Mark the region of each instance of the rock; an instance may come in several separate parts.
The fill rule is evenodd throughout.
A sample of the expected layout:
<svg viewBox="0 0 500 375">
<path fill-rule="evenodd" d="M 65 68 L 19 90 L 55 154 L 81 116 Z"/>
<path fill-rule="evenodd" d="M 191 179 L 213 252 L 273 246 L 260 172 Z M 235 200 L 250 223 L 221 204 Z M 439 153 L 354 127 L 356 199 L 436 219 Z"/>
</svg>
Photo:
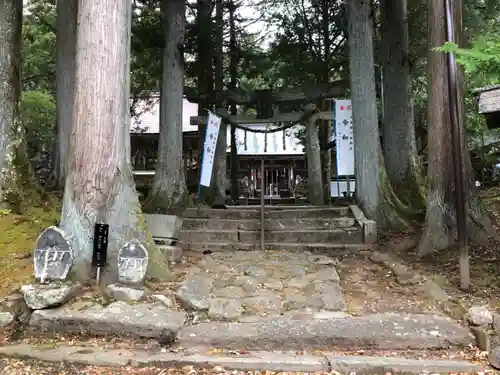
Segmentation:
<svg viewBox="0 0 500 375">
<path fill-rule="evenodd" d="M 24 298 L 23 294 L 19 293 L 13 293 L 5 298 L 2 302 L 0 307 L 0 311 L 7 312 L 13 314 L 16 320 L 22 324 L 27 323 L 31 315 L 31 309 L 27 305 Z"/>
<path fill-rule="evenodd" d="M 481 350 L 484 351 L 488 351 L 490 348 L 490 337 L 489 335 L 484 328 L 480 327 L 471 327 L 471 331 L 475 338 L 477 347 Z"/>
<path fill-rule="evenodd" d="M 245 291 L 242 287 L 231 285 L 230 285 L 223 288 L 213 290 L 212 295 L 223 298 L 241 298 L 245 296 Z"/>
<path fill-rule="evenodd" d="M 21 287 L 21 292 L 23 293 L 26 304 L 30 309 L 37 310 L 58 306 L 63 304 L 70 300 L 80 289 L 80 285 L 78 284 L 70 285 L 72 284 L 29 284 Z"/>
<path fill-rule="evenodd" d="M 174 302 L 168 297 L 164 295 L 160 294 L 154 294 L 156 295 L 152 295 L 151 298 L 153 301 L 158 302 L 162 304 L 166 307 L 170 309 L 174 307 Z"/>
<path fill-rule="evenodd" d="M 330 281 L 339 282 L 340 278 L 335 268 L 331 267 L 333 268 L 324 268 L 314 273 L 311 273 L 306 276 L 307 279 L 311 281 Z"/>
<path fill-rule="evenodd" d="M 251 293 L 255 292 L 259 285 L 259 282 L 254 277 L 248 276 L 239 276 L 233 281 L 233 285 L 242 287 L 246 292 Z"/>
<path fill-rule="evenodd" d="M 260 295 L 258 296 L 248 297 L 243 299 L 243 303 L 247 311 L 258 314 L 263 314 L 279 312 L 282 307 L 282 303 L 281 298 L 277 295 L 273 295 L 269 296 L 265 295 Z"/>
<path fill-rule="evenodd" d="M 168 310 L 163 306 L 156 304 L 148 304 L 144 303 L 130 304 L 121 301 L 112 303 L 105 307 L 97 305 L 83 310 L 77 310 L 65 307 L 54 309 L 38 310 L 33 313 L 29 323 L 29 328 L 35 332 L 39 331 L 62 334 L 87 334 L 91 336 L 105 336 L 109 335 L 128 336 L 139 338 L 151 338 L 160 340 L 164 343 L 173 341 L 184 323 L 186 315 L 182 312 Z"/>
<path fill-rule="evenodd" d="M 486 306 L 473 306 L 469 308 L 467 316 L 468 321 L 473 325 L 478 326 L 488 325 L 493 323 L 493 315 Z"/>
<path fill-rule="evenodd" d="M 267 278 L 267 272 L 262 268 L 253 266 L 249 266 L 244 272 L 244 275 L 249 276 L 251 276 L 257 279 L 262 280 Z"/>
<path fill-rule="evenodd" d="M 185 308 L 189 310 L 196 310 L 200 311 L 209 309 L 210 305 L 210 293 L 212 289 L 213 279 L 200 272 L 188 277 L 181 285 L 175 294 L 180 300 Z"/>
<path fill-rule="evenodd" d="M 283 284 L 280 280 L 272 279 L 268 279 L 262 283 L 262 286 L 263 288 L 275 291 L 282 291 L 283 289 Z"/>
<path fill-rule="evenodd" d="M 213 319 L 220 320 L 236 320 L 242 315 L 243 311 L 243 307 L 241 301 L 237 299 L 215 298 L 210 301 L 210 307 L 208 313 L 209 317 Z"/>
<path fill-rule="evenodd" d="M 398 261 L 395 260 L 390 254 L 378 252 L 374 252 L 370 257 L 370 260 L 376 263 L 384 265 L 387 268 L 391 270 L 394 274 L 398 283 L 401 285 L 412 285 L 420 283 L 424 280 L 423 276 L 416 273 Z"/>
<path fill-rule="evenodd" d="M 500 347 L 491 348 L 488 354 L 488 361 L 491 366 L 497 370 L 500 370 Z"/>
<path fill-rule="evenodd" d="M 287 288 L 291 288 L 304 289 L 310 282 L 311 281 L 307 278 L 303 277 L 295 277 L 288 281 L 287 285 Z"/>
<path fill-rule="evenodd" d="M 308 257 L 308 261 L 314 264 L 323 265 L 337 265 L 338 262 L 334 259 L 323 255 L 311 255 L 309 256 Z"/>
<path fill-rule="evenodd" d="M 326 283 L 324 284 L 319 284 L 323 287 L 321 291 L 323 304 L 323 308 L 326 310 L 341 311 L 347 311 L 347 304 L 344 297 L 343 293 L 339 285 L 335 283 Z"/>
<path fill-rule="evenodd" d="M 146 292 L 145 288 L 137 287 L 132 287 L 123 285 L 115 284 L 110 284 L 106 289 L 106 293 L 111 297 L 118 301 L 139 301 L 145 298 Z"/>
<path fill-rule="evenodd" d="M 307 298 L 305 294 L 299 290 L 295 289 L 288 288 L 285 290 L 284 303 L 284 308 L 287 310 L 293 310 L 305 308 L 307 303 Z"/>
<path fill-rule="evenodd" d="M 442 302 L 449 301 L 450 297 L 437 283 L 432 280 L 427 280 L 419 286 L 419 290 L 429 297 L 430 298 L 435 301 Z"/>
<path fill-rule="evenodd" d="M 15 316 L 13 313 L 10 312 L 0 312 L 0 329 L 3 328 L 10 326 L 13 322 L 14 324 Z"/>
</svg>

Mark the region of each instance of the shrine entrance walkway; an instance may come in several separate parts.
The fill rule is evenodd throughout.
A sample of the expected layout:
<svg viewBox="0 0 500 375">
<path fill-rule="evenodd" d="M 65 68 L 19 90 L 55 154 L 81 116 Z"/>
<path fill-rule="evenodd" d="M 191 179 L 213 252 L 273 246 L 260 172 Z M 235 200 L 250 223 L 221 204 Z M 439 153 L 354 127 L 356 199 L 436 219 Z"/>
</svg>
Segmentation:
<svg viewBox="0 0 500 375">
<path fill-rule="evenodd" d="M 346 254 L 336 257 L 314 254 L 308 251 L 299 252 L 276 250 L 252 251 L 214 252 L 210 254 L 193 253 L 189 255 L 192 265 L 188 270 L 185 279 L 174 294 L 184 309 L 193 312 L 197 320 L 214 320 L 248 322 L 255 322 L 265 319 L 288 318 L 295 320 L 326 319 L 352 315 L 392 312 L 397 313 L 425 313 L 438 311 L 427 299 L 415 297 L 415 290 L 410 286 L 394 286 L 385 269 L 369 260 L 369 253 L 361 251 L 356 254 Z"/>
</svg>

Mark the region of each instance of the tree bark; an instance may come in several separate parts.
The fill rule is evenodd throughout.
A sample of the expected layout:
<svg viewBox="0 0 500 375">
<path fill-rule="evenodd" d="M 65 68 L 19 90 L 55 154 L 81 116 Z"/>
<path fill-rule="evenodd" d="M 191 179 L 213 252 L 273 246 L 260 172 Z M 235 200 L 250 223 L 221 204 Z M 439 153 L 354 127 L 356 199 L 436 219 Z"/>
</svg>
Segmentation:
<svg viewBox="0 0 500 375">
<path fill-rule="evenodd" d="M 185 179 L 183 153 L 183 128 L 182 119 L 184 72 L 184 56 L 183 52 L 185 20 L 185 2 L 181 0 L 163 0 L 162 5 L 165 23 L 165 45 L 163 55 L 163 65 L 162 84 L 160 100 L 160 127 L 158 157 L 155 174 L 150 196 L 146 205 L 151 212 L 164 213 L 180 214 L 188 202 L 189 196 Z"/>
<path fill-rule="evenodd" d="M 214 199 L 213 203 L 218 206 L 224 206 L 226 201 L 227 173 L 227 127 L 225 122 L 221 121 L 217 142 L 214 167 Z M 215 75 L 214 88 L 217 93 L 222 92 L 223 88 L 223 9 L 223 0 L 216 0 L 215 7 L 215 48 L 214 55 L 215 67 L 214 71 Z M 222 109 L 224 103 L 217 102 L 215 107 Z"/>
<path fill-rule="evenodd" d="M 420 211 L 425 209 L 426 199 L 424 191 L 424 182 L 416 148 L 412 94 L 412 87 L 409 56 L 409 45 L 407 11 L 406 0 L 380 0 L 381 34 L 381 54 L 383 78 L 382 82 L 384 95 L 383 102 L 383 151 L 388 177 L 396 193 L 402 202 Z"/>
<path fill-rule="evenodd" d="M 10 194 L 17 194 L 15 190 L 16 172 L 16 155 L 23 136 L 22 127 L 19 120 L 19 107 L 21 88 L 20 80 L 21 68 L 22 0 L 0 0 L 0 121 L 0 206 L 11 207 Z"/>
<path fill-rule="evenodd" d="M 385 170 L 379 135 L 375 80 L 373 42 L 373 22 L 370 1 L 364 0 L 352 0 L 347 3 L 349 60 L 351 91 L 351 97 L 353 109 L 353 121 L 355 156 L 356 195 L 359 204 L 368 218 L 375 221 L 382 227 L 400 227 L 405 223 L 397 211 L 401 203 L 395 196 Z"/>
<path fill-rule="evenodd" d="M 428 62 L 429 77 L 428 96 L 429 125 L 428 134 L 428 178 L 429 182 L 427 208 L 424 231 L 419 244 L 418 253 L 422 255 L 447 248 L 455 242 L 456 234 L 456 214 L 454 197 L 455 191 L 453 170 L 452 147 L 450 140 L 451 128 L 446 54 L 439 52 L 434 52 L 433 48 L 442 46 L 446 42 L 444 0 L 428 1 L 428 12 L 430 43 Z M 462 128 L 463 158 L 463 167 L 468 209 L 468 233 L 471 240 L 476 241 L 484 239 L 492 230 L 492 223 L 491 219 L 483 207 L 474 184 L 474 178 L 464 130 Z M 455 18 L 457 29 L 457 39 L 460 44 L 462 33 L 462 1 L 456 1 Z M 464 103 L 463 100 L 459 102 L 462 125 L 464 117 Z M 459 90 L 463 92 L 463 75 L 460 74 Z"/>
<path fill-rule="evenodd" d="M 229 4 L 229 16 L 230 38 L 230 64 L 229 68 L 230 78 L 230 89 L 235 91 L 237 84 L 237 77 L 238 55 L 236 38 L 235 15 L 236 6 L 233 0 L 231 0 Z M 231 125 L 231 158 L 230 156 L 231 164 L 231 199 L 234 203 L 238 198 L 238 158 L 236 140 L 236 128 Z M 237 108 L 236 104 L 231 104 L 231 115 L 237 115 Z"/>
<path fill-rule="evenodd" d="M 321 120 L 322 124 L 320 131 L 321 158 L 322 166 L 322 177 L 324 193 L 324 201 L 327 205 L 330 201 L 331 191 L 330 185 L 331 175 L 331 162 L 332 164 L 331 150 L 326 147 L 331 142 L 332 130 L 332 122 L 329 120 Z M 323 48 L 323 63 L 321 83 L 328 84 L 330 80 L 330 52 L 332 41 L 330 31 L 330 8 L 333 4 L 333 2 L 327 1 L 322 1 L 320 6 L 321 8 L 322 18 L 321 25 Z M 322 110 L 326 111 L 331 110 L 332 103 L 329 101 L 322 100 L 321 105 Z"/>
<path fill-rule="evenodd" d="M 56 30 L 58 30 L 56 37 L 56 112 L 57 134 L 57 160 L 54 166 L 54 174 L 56 185 L 63 190 L 67 174 L 70 142 L 72 127 L 72 117 L 76 48 L 77 16 L 78 0 L 59 0 L 57 3 L 57 25 Z"/>
<path fill-rule="evenodd" d="M 308 193 L 310 204 L 319 206 L 324 205 L 324 200 L 323 177 L 321 161 L 320 147 L 318 131 L 318 126 L 314 118 L 308 120 L 307 127 L 307 133 L 306 148 L 307 156 L 308 178 Z"/>
<path fill-rule="evenodd" d="M 130 26 L 131 8 L 129 3 L 110 0 L 79 1 L 78 26 L 75 77 L 75 88 L 73 100 L 73 125 L 68 174 L 65 186 L 60 228 L 69 236 L 74 254 L 73 277 L 78 280 L 87 281 L 91 276 L 94 223 L 106 223 L 110 225 L 108 244 L 108 264 L 102 278 L 104 285 L 117 280 L 117 251 L 130 240 L 138 240 L 145 245 L 149 253 L 148 275 L 153 278 L 170 279 L 171 275 L 168 265 L 155 245 L 146 227 L 133 180 L 129 161 L 126 152 L 126 137 L 124 132 L 129 132 L 128 112 L 129 104 L 127 82 L 129 82 L 126 59 L 129 59 Z"/>
<path fill-rule="evenodd" d="M 198 79 L 198 92 L 202 95 L 199 102 L 198 113 L 199 116 L 206 116 L 208 107 L 210 107 L 210 101 L 208 95 L 213 91 L 214 83 L 212 60 L 213 54 L 211 11 L 212 0 L 197 0 L 197 54 L 196 67 Z M 206 126 L 206 123 L 198 127 L 200 138 L 200 147 L 203 149 Z"/>
<path fill-rule="evenodd" d="M 210 99 L 209 95 L 213 90 L 214 86 L 213 67 L 213 57 L 212 26 L 211 13 L 213 0 L 197 0 L 197 13 L 196 26 L 197 30 L 196 53 L 197 54 L 195 66 L 198 80 L 197 84 L 199 93 L 201 97 L 198 103 L 198 116 L 207 116 L 207 109 L 211 108 L 212 103 Z M 206 128 L 206 123 L 198 124 L 199 144 L 200 150 L 203 151 L 204 147 Z M 213 194 L 213 189 L 208 189 L 202 188 L 200 192 L 200 200 L 203 202 L 208 202 L 212 200 Z M 200 169 L 201 167 L 201 158 L 200 160 Z"/>
</svg>

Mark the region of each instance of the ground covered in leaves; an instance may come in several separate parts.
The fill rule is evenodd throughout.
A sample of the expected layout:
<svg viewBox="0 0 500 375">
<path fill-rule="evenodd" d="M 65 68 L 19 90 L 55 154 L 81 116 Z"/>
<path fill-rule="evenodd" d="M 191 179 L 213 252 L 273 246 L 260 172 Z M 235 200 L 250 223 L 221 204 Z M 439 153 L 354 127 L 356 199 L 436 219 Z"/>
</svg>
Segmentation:
<svg viewBox="0 0 500 375">
<path fill-rule="evenodd" d="M 411 231 L 395 235 L 386 239 L 385 247 L 392 250 L 406 265 L 411 265 L 414 270 L 430 276 L 451 296 L 465 307 L 469 307 L 473 305 L 488 305 L 492 311 L 500 311 L 500 250 L 500 235 L 494 235 L 487 242 L 469 245 L 470 273 L 472 289 L 472 293 L 465 293 L 458 288 L 460 284 L 460 275 L 458 253 L 458 249 L 454 247 L 435 253 L 429 254 L 421 258 L 417 256 L 416 252 L 419 236 L 419 231 Z M 497 222 L 500 223 L 500 186 L 495 186 L 481 192 L 484 205 Z"/>
</svg>

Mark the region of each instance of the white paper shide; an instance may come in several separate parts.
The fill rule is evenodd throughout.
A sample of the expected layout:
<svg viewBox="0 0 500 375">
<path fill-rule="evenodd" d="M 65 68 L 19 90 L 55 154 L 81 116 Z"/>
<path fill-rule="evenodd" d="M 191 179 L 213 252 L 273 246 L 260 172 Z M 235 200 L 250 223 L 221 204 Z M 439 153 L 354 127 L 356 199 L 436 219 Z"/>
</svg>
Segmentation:
<svg viewBox="0 0 500 375">
<path fill-rule="evenodd" d="M 210 112 L 209 111 L 209 115 L 206 130 L 203 154 L 200 181 L 200 185 L 207 187 L 210 187 L 214 163 L 215 155 L 217 144 L 217 140 L 219 133 L 221 121 L 221 118 Z"/>
</svg>

